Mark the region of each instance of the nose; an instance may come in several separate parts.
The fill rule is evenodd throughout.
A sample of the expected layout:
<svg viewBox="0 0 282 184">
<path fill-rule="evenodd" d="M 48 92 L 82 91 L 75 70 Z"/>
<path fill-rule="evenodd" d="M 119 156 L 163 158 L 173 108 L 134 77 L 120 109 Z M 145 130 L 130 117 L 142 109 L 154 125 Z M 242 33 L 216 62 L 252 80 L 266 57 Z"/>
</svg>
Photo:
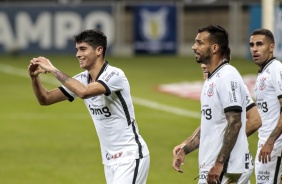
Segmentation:
<svg viewBox="0 0 282 184">
<path fill-rule="evenodd" d="M 196 48 L 196 44 L 194 43 L 192 46 L 192 50 L 194 50 L 195 52 Z"/>
<path fill-rule="evenodd" d="M 80 56 L 80 54 L 78 50 L 76 53 L 76 57 L 79 58 Z"/>
</svg>

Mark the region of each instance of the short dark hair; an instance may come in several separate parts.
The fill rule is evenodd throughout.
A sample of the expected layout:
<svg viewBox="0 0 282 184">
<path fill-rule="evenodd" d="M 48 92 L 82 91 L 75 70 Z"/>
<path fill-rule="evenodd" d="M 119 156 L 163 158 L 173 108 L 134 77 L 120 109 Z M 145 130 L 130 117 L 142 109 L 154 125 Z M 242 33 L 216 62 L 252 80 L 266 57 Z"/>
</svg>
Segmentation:
<svg viewBox="0 0 282 184">
<path fill-rule="evenodd" d="M 206 26 L 198 29 L 198 33 L 204 32 L 205 31 L 209 33 L 210 33 L 208 40 L 213 44 L 218 44 L 219 46 L 219 50 L 221 55 L 224 56 L 224 55 L 229 47 L 229 37 L 228 33 L 222 26 L 218 25 L 211 25 L 213 24 Z"/>
<path fill-rule="evenodd" d="M 81 43 L 83 42 L 87 43 L 93 47 L 94 49 L 98 47 L 98 46 L 102 46 L 103 48 L 103 56 L 104 58 L 107 47 L 107 38 L 102 31 L 95 29 L 89 29 L 91 30 L 86 30 L 73 37 L 75 42 L 77 43 Z"/>
<path fill-rule="evenodd" d="M 273 43 L 275 43 L 274 37 L 272 32 L 270 30 L 266 29 L 257 29 L 252 32 L 251 36 L 256 35 L 263 35 Z"/>
</svg>

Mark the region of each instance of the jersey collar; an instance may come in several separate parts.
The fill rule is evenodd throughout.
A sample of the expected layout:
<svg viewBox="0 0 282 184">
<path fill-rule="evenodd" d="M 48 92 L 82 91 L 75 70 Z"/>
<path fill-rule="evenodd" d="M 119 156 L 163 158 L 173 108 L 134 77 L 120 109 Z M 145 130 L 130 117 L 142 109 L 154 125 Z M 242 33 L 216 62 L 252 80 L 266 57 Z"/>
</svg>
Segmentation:
<svg viewBox="0 0 282 184">
<path fill-rule="evenodd" d="M 226 60 L 224 60 L 212 73 L 208 73 L 208 78 L 210 78 L 218 71 L 225 65 L 229 64 L 230 63 Z"/>
<path fill-rule="evenodd" d="M 265 62 L 262 66 L 261 70 L 258 70 L 258 73 L 260 73 L 266 69 L 273 61 L 275 58 L 276 60 L 276 57 L 272 57 L 272 58 Z"/>
<path fill-rule="evenodd" d="M 100 71 L 99 72 L 99 73 L 96 78 L 95 81 L 97 81 L 97 80 L 103 72 L 104 72 L 108 65 L 108 61 L 105 61 L 105 62 L 102 67 Z M 92 78 L 90 74 L 87 75 L 89 75 L 88 78 L 88 84 L 89 84 Z"/>
</svg>

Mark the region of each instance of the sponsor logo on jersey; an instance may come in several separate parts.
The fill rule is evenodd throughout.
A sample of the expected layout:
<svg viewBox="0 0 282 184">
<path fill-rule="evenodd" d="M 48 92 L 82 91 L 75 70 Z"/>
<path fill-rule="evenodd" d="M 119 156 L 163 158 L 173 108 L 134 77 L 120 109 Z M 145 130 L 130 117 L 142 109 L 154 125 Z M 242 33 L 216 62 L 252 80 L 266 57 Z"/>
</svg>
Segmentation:
<svg viewBox="0 0 282 184">
<path fill-rule="evenodd" d="M 270 172 L 266 171 L 258 171 L 257 180 L 258 181 L 268 181 L 270 176 Z"/>
<path fill-rule="evenodd" d="M 199 176 L 199 180 L 207 180 L 208 171 L 201 171 Z"/>
<path fill-rule="evenodd" d="M 268 107 L 267 102 L 259 101 L 259 99 L 256 103 L 258 109 L 261 110 L 266 113 L 267 111 L 268 113 Z"/>
<path fill-rule="evenodd" d="M 259 84 L 259 88 L 260 90 L 264 90 L 266 86 L 265 82 L 266 78 L 267 77 L 263 77 L 262 79 L 261 77 Z"/>
<path fill-rule="evenodd" d="M 209 88 L 207 92 L 207 94 L 209 97 L 213 96 L 214 92 L 215 83 L 211 83 L 209 86 Z"/>
<path fill-rule="evenodd" d="M 92 105 L 89 105 L 89 109 L 91 113 L 91 114 L 96 115 L 104 115 L 106 117 L 110 117 L 111 115 L 111 113 L 108 107 L 107 106 L 100 108 L 94 108 L 90 106 Z"/>
<path fill-rule="evenodd" d="M 237 82 L 231 81 L 231 92 L 232 90 L 231 99 L 230 98 L 231 102 L 237 102 L 236 93 L 235 93 L 237 86 Z"/>
<path fill-rule="evenodd" d="M 107 82 L 116 74 L 117 74 L 119 73 L 115 70 L 110 73 L 111 74 L 105 75 L 105 81 Z"/>
<path fill-rule="evenodd" d="M 113 155 L 109 153 L 106 154 L 106 158 L 107 160 L 116 159 L 122 156 L 123 154 L 123 152 L 118 152 L 120 153 L 113 154 Z"/>
</svg>

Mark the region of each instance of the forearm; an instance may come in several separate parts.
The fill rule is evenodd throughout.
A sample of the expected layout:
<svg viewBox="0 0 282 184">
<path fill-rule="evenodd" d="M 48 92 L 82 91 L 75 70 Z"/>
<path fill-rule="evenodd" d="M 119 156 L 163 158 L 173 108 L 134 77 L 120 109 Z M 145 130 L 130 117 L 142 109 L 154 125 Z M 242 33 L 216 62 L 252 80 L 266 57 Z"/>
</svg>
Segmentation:
<svg viewBox="0 0 282 184">
<path fill-rule="evenodd" d="M 227 112 L 229 113 L 226 113 L 228 124 L 225 131 L 223 143 L 222 147 L 218 156 L 216 162 L 223 164 L 228 158 L 237 140 L 240 129 L 242 125 L 241 120 L 241 113 L 231 112 Z"/>
<path fill-rule="evenodd" d="M 282 132 L 282 119 L 281 114 L 278 121 L 278 122 L 276 126 L 268 138 L 266 142 L 266 144 L 274 144 L 275 142 L 280 136 Z"/>
<path fill-rule="evenodd" d="M 195 150 L 199 148 L 200 142 L 200 128 L 197 128 L 190 137 L 186 139 L 183 143 L 184 144 L 183 148 L 184 152 L 186 155 Z"/>
<path fill-rule="evenodd" d="M 85 98 L 85 95 L 87 90 L 87 86 L 74 79 L 61 71 L 55 68 L 51 73 L 66 87 L 71 91 L 81 98 Z"/>
<path fill-rule="evenodd" d="M 48 91 L 46 90 L 42 84 L 39 79 L 39 76 L 38 76 L 31 77 L 32 84 L 32 88 L 37 99 L 40 105 L 45 105 L 49 104 L 47 102 L 47 95 Z"/>
</svg>

